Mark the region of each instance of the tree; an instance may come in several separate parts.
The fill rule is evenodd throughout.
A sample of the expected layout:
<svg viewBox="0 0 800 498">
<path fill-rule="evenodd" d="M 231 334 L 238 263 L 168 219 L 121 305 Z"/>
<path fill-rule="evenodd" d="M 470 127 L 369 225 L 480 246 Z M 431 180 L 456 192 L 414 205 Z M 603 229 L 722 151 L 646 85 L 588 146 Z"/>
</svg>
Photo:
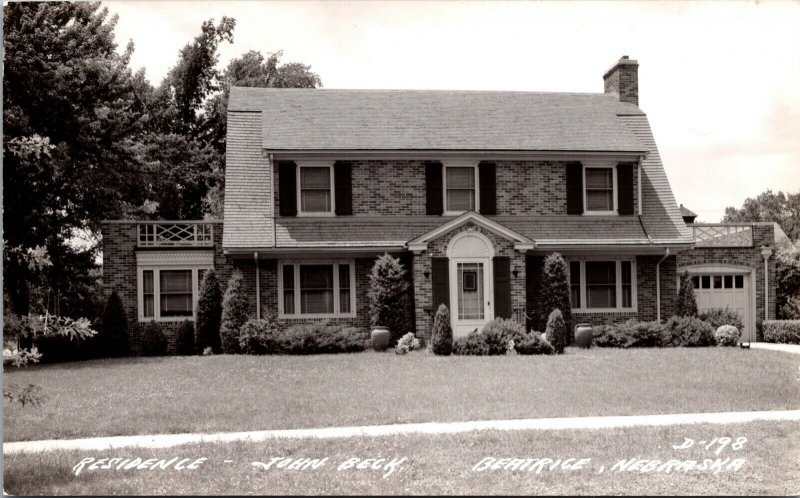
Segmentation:
<svg viewBox="0 0 800 498">
<path fill-rule="evenodd" d="M 775 257 L 776 273 L 776 290 L 775 303 L 779 319 L 800 319 L 800 251 L 794 250 L 789 251 L 783 250 L 778 250 Z"/>
<path fill-rule="evenodd" d="M 375 261 L 370 274 L 368 295 L 371 325 L 374 327 L 379 325 L 386 326 L 390 332 L 390 346 L 394 345 L 399 338 L 410 331 L 411 326 L 410 321 L 409 298 L 408 294 L 409 284 L 406 275 L 407 273 L 399 259 L 385 253 Z"/>
<path fill-rule="evenodd" d="M 677 316 L 686 317 L 684 316 L 694 317 L 698 317 L 698 311 L 697 304 L 694 292 L 694 285 L 687 271 L 680 276 L 680 287 L 677 304 Z"/>
<path fill-rule="evenodd" d="M 572 328 L 570 296 L 570 290 L 567 272 L 567 265 L 560 253 L 553 253 L 545 257 L 541 287 L 540 316 L 541 324 L 547 323 L 553 310 L 560 309 L 567 331 L 567 345 L 574 340 Z"/>
<path fill-rule="evenodd" d="M 227 354 L 234 354 L 242 352 L 239 346 L 239 333 L 242 326 L 247 322 L 249 313 L 249 302 L 248 297 L 242 287 L 243 283 L 243 277 L 241 271 L 236 268 L 231 276 L 223 299 L 221 325 L 220 331 L 222 348 L 223 352 Z"/>
<path fill-rule="evenodd" d="M 177 355 L 189 356 L 195 354 L 194 326 L 192 322 L 188 320 L 184 320 L 177 332 L 175 350 Z"/>
<path fill-rule="evenodd" d="M 97 337 L 97 341 L 98 353 L 103 356 L 112 357 L 120 357 L 128 355 L 130 351 L 128 333 L 128 323 L 123 304 L 116 291 L 112 291 L 107 301 L 103 312 L 100 332 Z"/>
<path fill-rule="evenodd" d="M 800 191 L 793 194 L 780 191 L 773 193 L 770 189 L 753 198 L 747 198 L 740 209 L 732 207 L 727 207 L 722 221 L 726 223 L 747 222 L 777 222 L 793 243 L 800 240 Z"/>
<path fill-rule="evenodd" d="M 205 272 L 199 292 L 200 296 L 198 301 L 195 328 L 195 338 L 197 351 L 200 355 L 209 346 L 215 354 L 221 351 L 221 342 L 220 331 L 222 308 L 222 294 L 216 274 L 212 268 Z"/>
<path fill-rule="evenodd" d="M 545 336 L 547 340 L 553 348 L 556 354 L 562 354 L 568 342 L 568 335 L 566 323 L 560 310 L 555 308 L 550 314 L 547 321 Z"/>
<path fill-rule="evenodd" d="M 447 356 L 451 354 L 453 349 L 453 334 L 450 322 L 449 310 L 445 304 L 441 304 L 438 309 L 435 316 L 431 334 L 431 350 L 434 354 Z"/>
</svg>

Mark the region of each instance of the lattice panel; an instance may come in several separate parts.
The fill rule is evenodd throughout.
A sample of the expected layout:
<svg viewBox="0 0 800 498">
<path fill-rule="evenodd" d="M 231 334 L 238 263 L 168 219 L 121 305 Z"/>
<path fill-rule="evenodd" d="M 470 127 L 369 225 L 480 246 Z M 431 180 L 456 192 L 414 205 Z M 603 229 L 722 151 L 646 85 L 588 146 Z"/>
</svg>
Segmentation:
<svg viewBox="0 0 800 498">
<path fill-rule="evenodd" d="M 147 224 L 139 225 L 139 244 L 145 246 L 209 246 L 213 244 L 213 238 L 212 225 L 205 223 L 178 223 L 173 224 Z"/>
<path fill-rule="evenodd" d="M 749 226 L 733 225 L 703 225 L 692 227 L 696 246 L 731 247 L 749 247 L 753 245 L 752 234 L 752 228 Z"/>
</svg>

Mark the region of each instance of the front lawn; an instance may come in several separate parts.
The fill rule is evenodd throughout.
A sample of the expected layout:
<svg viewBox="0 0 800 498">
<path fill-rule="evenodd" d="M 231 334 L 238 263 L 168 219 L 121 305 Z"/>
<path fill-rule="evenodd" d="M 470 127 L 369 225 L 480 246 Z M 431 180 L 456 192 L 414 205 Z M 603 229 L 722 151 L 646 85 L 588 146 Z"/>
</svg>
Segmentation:
<svg viewBox="0 0 800 498">
<path fill-rule="evenodd" d="M 176 494 L 199 495 L 256 494 L 260 495 L 331 494 L 501 494 L 524 495 L 554 494 L 575 495 L 623 494 L 644 495 L 796 495 L 800 490 L 797 468 L 800 422 L 754 422 L 734 425 L 692 425 L 655 428 L 634 428 L 609 430 L 485 432 L 433 436 L 424 435 L 372 438 L 279 440 L 257 443 L 202 444 L 163 449 L 126 449 L 97 452 L 52 452 L 4 456 L 4 482 L 6 492 L 18 495 L 95 495 Z M 129 459 L 206 459 L 196 470 L 154 469 L 116 469 L 116 462 L 107 469 L 89 467 L 98 459 Z M 566 467 L 531 462 L 527 468 L 506 460 L 504 469 L 473 470 L 484 458 L 504 459 L 571 460 Z M 385 479 L 388 469 L 338 468 L 351 459 L 405 459 Z M 296 459 L 328 459 L 322 466 L 301 469 L 254 466 L 253 462 L 268 463 L 281 456 Z M 717 460 L 725 462 L 719 470 L 669 466 L 669 462 Z M 698 441 L 711 441 L 714 437 L 747 438 L 746 442 L 736 447 L 715 445 L 707 450 Z M 689 449 L 673 449 L 687 438 L 697 442 Z M 614 467 L 620 460 L 647 460 L 648 464 L 638 463 Z M 733 460 L 740 460 L 741 466 L 729 467 Z M 72 469 L 83 461 L 79 475 Z M 578 466 L 577 460 L 589 460 Z"/>
<path fill-rule="evenodd" d="M 134 358 L 35 366 L 5 372 L 4 384 L 40 384 L 48 398 L 41 407 L 22 406 L 4 401 L 4 441 L 142 434 L 234 431 L 442 421 L 580 416 L 793 409 L 800 407 L 797 357 L 769 351 L 732 348 L 679 348 L 628 350 L 606 349 L 577 350 L 570 347 L 563 356 L 441 357 L 418 351 L 401 357 L 391 353 L 365 353 L 307 356 L 233 356 Z"/>
</svg>

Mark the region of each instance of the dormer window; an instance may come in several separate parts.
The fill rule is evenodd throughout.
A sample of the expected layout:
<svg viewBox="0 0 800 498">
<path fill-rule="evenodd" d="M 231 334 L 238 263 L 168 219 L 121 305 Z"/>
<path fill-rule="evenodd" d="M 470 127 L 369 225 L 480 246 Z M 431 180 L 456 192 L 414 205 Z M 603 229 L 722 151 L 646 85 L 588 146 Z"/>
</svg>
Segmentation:
<svg viewBox="0 0 800 498">
<path fill-rule="evenodd" d="M 298 214 L 332 214 L 334 211 L 334 197 L 333 192 L 334 178 L 334 174 L 332 165 L 326 164 L 313 164 L 309 165 L 301 164 L 299 168 L 298 195 Z"/>
<path fill-rule="evenodd" d="M 445 183 L 444 187 L 445 203 L 445 214 L 460 214 L 467 211 L 476 211 L 480 208 L 477 204 L 478 194 L 477 190 L 478 178 L 478 168 L 475 166 L 445 166 Z"/>
<path fill-rule="evenodd" d="M 585 188 L 584 197 L 584 203 L 586 207 L 585 213 L 610 214 L 615 214 L 617 210 L 615 190 L 616 182 L 616 169 L 613 167 L 592 167 L 588 166 L 584 168 L 584 182 Z"/>
</svg>

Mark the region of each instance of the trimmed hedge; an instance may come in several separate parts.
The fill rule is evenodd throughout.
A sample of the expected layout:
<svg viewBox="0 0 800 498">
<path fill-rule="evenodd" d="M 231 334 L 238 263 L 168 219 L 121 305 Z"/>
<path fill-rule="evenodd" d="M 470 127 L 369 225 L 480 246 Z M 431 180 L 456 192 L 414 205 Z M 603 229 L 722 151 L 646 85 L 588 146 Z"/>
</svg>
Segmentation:
<svg viewBox="0 0 800 498">
<path fill-rule="evenodd" d="M 523 355 L 552 355 L 555 351 L 553 347 L 547 340 L 543 338 L 541 333 L 537 331 L 532 331 L 520 342 L 515 344 L 515 348 L 518 354 Z"/>
<path fill-rule="evenodd" d="M 555 308 L 550 314 L 548 319 L 545 333 L 547 341 L 553 346 L 556 354 L 562 354 L 567 344 L 568 340 L 567 326 L 560 310 Z"/>
<path fill-rule="evenodd" d="M 167 339 L 160 325 L 156 321 L 151 321 L 143 326 L 141 334 L 142 356 L 162 356 L 167 354 Z"/>
<path fill-rule="evenodd" d="M 713 328 L 716 330 L 723 325 L 730 325 L 736 327 L 740 332 L 744 330 L 744 325 L 742 317 L 738 312 L 729 308 L 712 308 L 699 313 L 698 318 L 708 323 Z"/>
<path fill-rule="evenodd" d="M 715 345 L 714 330 L 709 324 L 695 317 L 689 316 L 672 316 L 664 326 L 663 341 L 665 346 L 675 346 L 694 347 L 711 346 Z"/>
<path fill-rule="evenodd" d="M 763 334 L 765 342 L 791 344 L 800 344 L 800 320 L 763 320 Z"/>
<path fill-rule="evenodd" d="M 602 347 L 636 348 L 643 347 L 660 347 L 664 345 L 663 326 L 654 321 L 650 322 L 639 322 L 634 320 L 630 320 L 626 322 L 618 325 L 601 325 L 593 328 L 593 342 L 595 346 Z"/>
<path fill-rule="evenodd" d="M 450 316 L 448 308 L 445 304 L 441 304 L 438 309 L 435 316 L 431 334 L 431 350 L 434 354 L 447 356 L 451 354 L 453 350 L 453 334 L 450 322 Z"/>
<path fill-rule="evenodd" d="M 732 325 L 722 325 L 717 328 L 714 334 L 715 341 L 718 346 L 736 346 L 740 338 L 741 332 L 738 328 Z"/>
<path fill-rule="evenodd" d="M 284 330 L 279 330 L 277 321 L 271 316 L 266 319 L 252 319 L 246 322 L 241 328 L 239 338 L 239 344 L 243 352 L 251 354 L 277 354 L 298 355 L 344 353 L 364 351 L 368 339 L 367 333 L 358 328 L 347 325 L 338 325 L 325 322 L 311 322 L 292 326 Z"/>
<path fill-rule="evenodd" d="M 507 354 L 510 341 L 514 341 L 514 349 L 520 354 L 549 354 L 553 353 L 553 347 L 545 340 L 541 338 L 541 334 L 537 332 L 526 333 L 524 326 L 514 321 L 501 318 L 496 318 L 486 324 L 480 332 L 474 331 L 468 335 L 455 340 L 452 354 L 461 355 L 490 356 Z"/>
</svg>

